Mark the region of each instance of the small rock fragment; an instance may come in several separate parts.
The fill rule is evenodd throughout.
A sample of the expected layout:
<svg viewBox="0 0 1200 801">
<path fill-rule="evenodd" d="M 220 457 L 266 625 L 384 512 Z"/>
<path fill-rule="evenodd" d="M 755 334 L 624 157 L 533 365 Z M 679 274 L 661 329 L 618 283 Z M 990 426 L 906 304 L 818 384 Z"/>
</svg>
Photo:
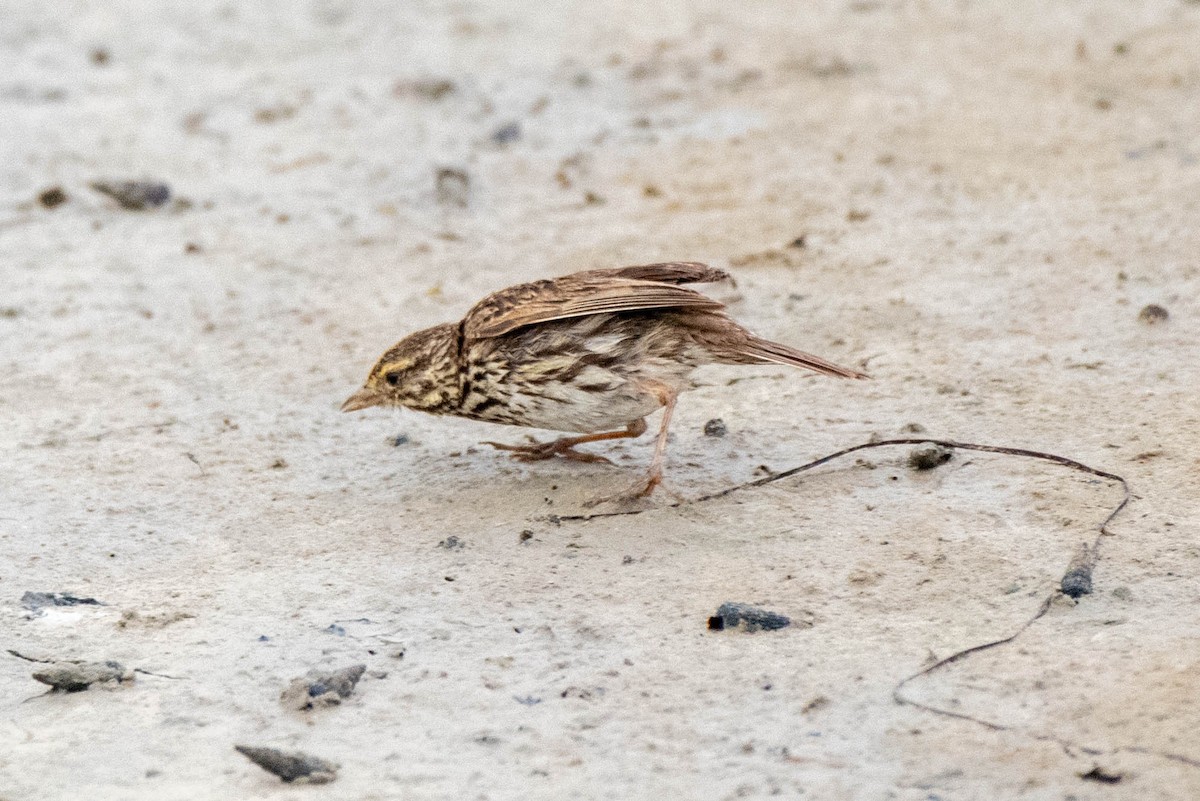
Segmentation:
<svg viewBox="0 0 1200 801">
<path fill-rule="evenodd" d="M 1156 304 L 1150 304 L 1142 308 L 1137 318 L 1145 324 L 1152 325 L 1158 324 L 1169 320 L 1169 312 L 1163 306 Z"/>
<path fill-rule="evenodd" d="M 519 140 L 522 135 L 522 130 L 519 122 L 513 121 L 501 126 L 494 131 L 490 137 L 493 142 L 498 145 L 505 145 Z"/>
<path fill-rule="evenodd" d="M 299 781 L 314 784 L 329 783 L 335 779 L 339 765 L 329 761 L 300 752 L 285 752 L 272 748 L 235 745 L 235 749 L 261 768 L 281 778 L 283 782 L 288 783 Z"/>
<path fill-rule="evenodd" d="M 80 597 L 65 593 L 41 592 L 27 591 L 22 595 L 21 602 L 22 606 L 31 611 L 38 611 L 45 607 L 67 607 L 81 605 L 103 605 L 97 599 L 89 597 Z"/>
<path fill-rule="evenodd" d="M 167 203 L 171 196 L 170 187 L 163 183 L 152 181 L 95 181 L 88 184 L 91 188 L 116 200 L 121 207 L 130 210 L 141 210 L 160 207 Z"/>
<path fill-rule="evenodd" d="M 108 682 L 121 683 L 134 680 L 134 674 L 120 663 L 114 661 L 96 662 L 69 661 L 52 663 L 35 671 L 31 676 L 36 680 L 51 687 L 54 691 L 77 692 L 87 690 L 92 684 Z"/>
<path fill-rule="evenodd" d="M 1097 765 L 1087 772 L 1078 774 L 1078 777 L 1086 781 L 1091 781 L 1104 784 L 1116 784 L 1121 782 L 1124 777 L 1123 774 L 1109 771 Z"/>
<path fill-rule="evenodd" d="M 358 664 L 325 674 L 313 671 L 305 677 L 294 679 L 280 695 L 281 703 L 288 708 L 303 711 L 339 705 L 341 701 L 351 696 L 366 669 L 365 664 Z"/>
<path fill-rule="evenodd" d="M 452 535 L 438 542 L 438 547 L 448 550 L 464 549 L 466 543 L 457 536 L 456 535 Z"/>
<path fill-rule="evenodd" d="M 415 96 L 425 100 L 437 101 L 456 91 L 456 85 L 453 81 L 443 78 L 424 78 L 411 81 L 398 81 L 393 88 L 393 94 L 397 97 Z"/>
<path fill-rule="evenodd" d="M 60 186 L 53 186 L 39 193 L 38 198 L 38 202 L 44 207 L 48 209 L 54 208 L 66 202 L 69 198 L 65 191 Z"/>
<path fill-rule="evenodd" d="M 409 443 L 409 438 L 407 434 L 401 433 L 389 439 L 390 442 L 393 447 L 399 447 Z"/>
<path fill-rule="evenodd" d="M 723 420 L 719 418 L 714 418 L 709 420 L 705 423 L 703 431 L 706 436 L 715 437 L 724 437 L 727 433 L 727 427 Z"/>
<path fill-rule="evenodd" d="M 436 170 L 436 196 L 438 204 L 446 206 L 466 207 L 469 201 L 470 181 L 467 171 L 457 168 L 443 167 Z"/>
<path fill-rule="evenodd" d="M 908 460 L 909 466 L 916 470 L 931 470 L 949 461 L 953 456 L 953 450 L 934 443 L 917 446 L 909 453 Z"/>
<path fill-rule="evenodd" d="M 1083 543 L 1076 552 L 1060 582 L 1061 592 L 1074 599 L 1093 593 L 1093 581 L 1092 574 L 1095 566 L 1097 554 L 1088 544 Z"/>
<path fill-rule="evenodd" d="M 788 617 L 746 604 L 730 602 L 720 604 L 715 616 L 708 618 L 708 629 L 716 631 L 737 628 L 741 628 L 748 633 L 763 630 L 776 630 L 789 626 L 792 622 Z"/>
</svg>

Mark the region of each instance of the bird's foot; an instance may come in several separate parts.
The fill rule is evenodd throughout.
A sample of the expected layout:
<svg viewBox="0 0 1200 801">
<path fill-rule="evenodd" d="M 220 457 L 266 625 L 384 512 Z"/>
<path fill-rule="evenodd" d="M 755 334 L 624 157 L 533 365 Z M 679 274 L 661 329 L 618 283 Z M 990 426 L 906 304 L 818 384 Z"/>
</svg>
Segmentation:
<svg viewBox="0 0 1200 801">
<path fill-rule="evenodd" d="M 683 503 L 687 499 L 662 484 L 662 472 L 652 472 L 644 478 L 625 490 L 613 495 L 602 496 L 588 500 L 583 504 L 587 509 L 609 502 L 626 505 L 648 497 L 660 487 L 678 503 Z"/>
<path fill-rule="evenodd" d="M 558 457 L 570 460 L 584 462 L 613 464 L 608 458 L 595 454 L 575 450 L 573 446 L 579 443 L 576 438 L 561 438 L 550 442 L 542 443 L 533 443 L 529 445 L 513 445 L 488 441 L 481 443 L 502 450 L 511 452 L 515 458 L 525 461 L 538 461 Z"/>
</svg>

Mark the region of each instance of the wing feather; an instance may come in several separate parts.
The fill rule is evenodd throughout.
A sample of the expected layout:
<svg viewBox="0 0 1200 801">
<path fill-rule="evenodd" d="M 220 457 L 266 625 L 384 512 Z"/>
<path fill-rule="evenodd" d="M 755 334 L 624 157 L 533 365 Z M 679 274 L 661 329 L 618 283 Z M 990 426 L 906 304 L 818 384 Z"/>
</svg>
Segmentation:
<svg viewBox="0 0 1200 801">
<path fill-rule="evenodd" d="M 463 329 L 467 339 L 496 337 L 529 325 L 583 316 L 663 308 L 722 309 L 722 303 L 678 284 L 719 280 L 727 277 L 726 273 L 701 264 L 676 262 L 616 269 L 587 271 L 549 280 L 538 281 L 504 289 L 483 299 L 465 317 Z"/>
</svg>

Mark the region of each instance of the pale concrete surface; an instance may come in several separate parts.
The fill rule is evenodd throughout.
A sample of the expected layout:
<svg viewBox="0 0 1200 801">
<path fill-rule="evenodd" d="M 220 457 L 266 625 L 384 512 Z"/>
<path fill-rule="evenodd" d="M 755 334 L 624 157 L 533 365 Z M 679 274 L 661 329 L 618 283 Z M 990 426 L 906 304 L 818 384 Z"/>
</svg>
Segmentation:
<svg viewBox="0 0 1200 801">
<path fill-rule="evenodd" d="M 295 3 L 7 3 L 0 26 L 0 366 L 0 627 L 4 648 L 59 659 L 114 659 L 156 673 L 119 688 L 43 697 L 26 661 L 0 659 L 0 799 L 719 799 L 776 795 L 815 799 L 1200 798 L 1200 666 L 1197 388 L 1200 384 L 1200 5 L 1190 2 L 681 4 L 389 3 L 324 1 Z M 775 368 L 711 369 L 678 409 L 667 480 L 691 497 L 918 423 L 932 436 L 1051 450 L 1128 476 L 1137 497 L 1105 542 L 1093 596 L 1054 609 L 1016 640 L 912 684 L 914 698 L 1010 727 L 1000 732 L 893 703 L 892 687 L 933 659 L 1014 632 L 1053 590 L 1072 552 L 1119 497 L 1116 488 L 1052 466 L 967 453 L 928 475 L 906 469 L 903 450 L 871 451 L 800 478 L 703 504 L 556 526 L 546 516 L 578 512 L 584 498 L 622 487 L 649 457 L 649 440 L 602 448 L 622 465 L 517 464 L 474 443 L 523 431 L 405 413 L 337 413 L 381 350 L 410 330 L 457 317 L 486 291 L 538 276 L 662 259 L 706 260 L 736 273 L 733 314 L 761 333 L 873 372 L 874 381 L 853 385 Z M 309 669 L 362 662 L 370 671 L 345 705 L 302 716 L 281 707 L 278 693 Z M 301 750 L 342 763 L 338 781 L 321 787 L 286 787 L 233 752 L 234 742 Z M 104 176 L 164 179 L 192 208 L 129 213 L 85 186 Z M 705 621 L 722 601 L 750 601 L 812 625 L 753 635 L 707 632 Z M 105 603 L 32 616 L 19 602 L 24 591 L 74 591 Z M 433 177 L 441 166 L 468 171 L 468 206 L 439 205 Z M 55 184 L 71 198 L 52 210 L 34 199 Z M 1170 310 L 1165 324 L 1138 321 L 1149 302 Z M 501 146 L 489 136 L 512 121 L 521 137 Z M 1108 785 L 1079 778 L 1096 766 L 1122 780 Z M 722 440 L 701 433 L 713 416 L 730 427 Z"/>
</svg>

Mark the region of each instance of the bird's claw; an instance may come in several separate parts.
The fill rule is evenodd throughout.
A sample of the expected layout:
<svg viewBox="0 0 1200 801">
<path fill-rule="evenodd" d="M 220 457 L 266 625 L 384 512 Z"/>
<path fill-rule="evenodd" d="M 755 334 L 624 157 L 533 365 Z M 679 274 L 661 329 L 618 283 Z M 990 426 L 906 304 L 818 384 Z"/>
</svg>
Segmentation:
<svg viewBox="0 0 1200 801">
<path fill-rule="evenodd" d="M 558 440 L 546 443 L 536 443 L 529 445 L 513 445 L 488 441 L 481 443 L 502 450 L 511 452 L 514 457 L 522 461 L 538 461 L 558 457 L 574 461 L 613 464 L 611 460 L 601 455 L 578 451 L 574 449 L 573 444 L 568 441 Z"/>
<path fill-rule="evenodd" d="M 685 498 L 662 484 L 662 473 L 656 473 L 648 476 L 622 492 L 612 495 L 603 496 L 591 499 L 583 503 L 584 508 L 591 508 L 604 503 L 612 502 L 625 505 L 650 496 L 659 486 L 678 503 L 685 503 Z"/>
</svg>

